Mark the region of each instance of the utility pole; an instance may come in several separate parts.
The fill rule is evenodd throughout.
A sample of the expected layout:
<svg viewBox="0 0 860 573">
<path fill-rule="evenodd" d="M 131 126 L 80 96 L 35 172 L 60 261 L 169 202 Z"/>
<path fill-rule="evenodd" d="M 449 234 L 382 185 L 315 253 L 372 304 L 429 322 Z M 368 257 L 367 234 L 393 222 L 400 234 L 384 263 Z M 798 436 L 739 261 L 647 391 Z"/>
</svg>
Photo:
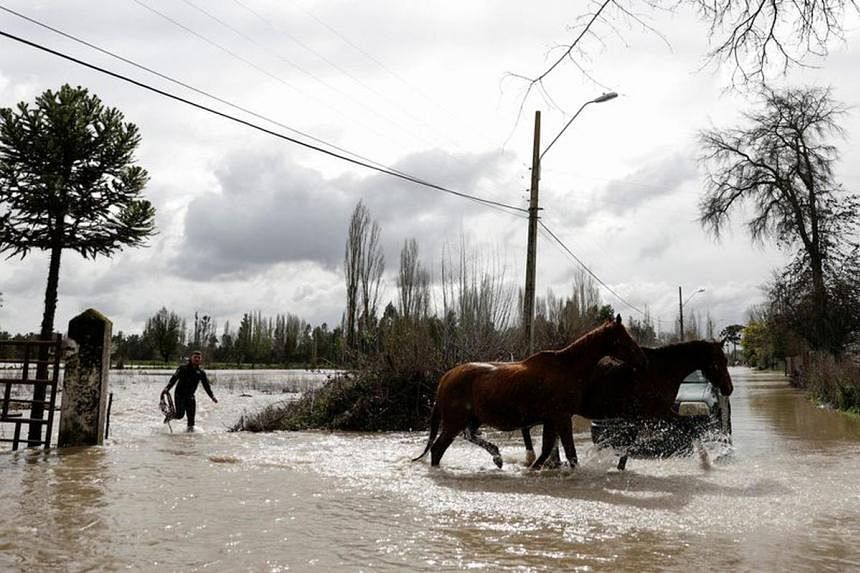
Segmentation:
<svg viewBox="0 0 860 573">
<path fill-rule="evenodd" d="M 527 346 L 527 356 L 534 352 L 533 320 L 534 316 L 535 292 L 536 250 L 538 217 L 538 199 L 541 164 L 542 158 L 567 129 L 586 106 L 592 103 L 601 103 L 616 98 L 618 93 L 608 92 L 584 103 L 549 144 L 543 152 L 540 151 L 540 111 L 535 111 L 534 137 L 529 209 L 528 246 L 526 268 L 526 281 L 523 308 L 523 323 Z"/>
<path fill-rule="evenodd" d="M 526 356 L 531 355 L 534 351 L 533 323 L 535 295 L 536 247 L 537 240 L 538 202 L 540 171 L 540 111 L 536 111 L 534 129 L 533 156 L 530 193 L 528 235 L 525 290 L 523 306 L 523 316 L 524 330 L 527 346 Z"/>
</svg>

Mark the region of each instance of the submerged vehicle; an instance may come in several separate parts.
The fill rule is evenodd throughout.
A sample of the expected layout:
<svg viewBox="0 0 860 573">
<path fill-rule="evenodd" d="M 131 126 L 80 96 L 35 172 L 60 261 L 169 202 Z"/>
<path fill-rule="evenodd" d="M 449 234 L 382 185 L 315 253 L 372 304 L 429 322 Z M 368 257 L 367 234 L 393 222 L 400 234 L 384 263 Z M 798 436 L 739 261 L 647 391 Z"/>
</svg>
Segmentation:
<svg viewBox="0 0 860 573">
<path fill-rule="evenodd" d="M 731 408 L 729 398 L 721 394 L 720 390 L 709 382 L 698 370 L 684 378 L 679 389 L 672 409 L 678 416 L 672 419 L 627 419 L 619 418 L 592 420 L 591 440 L 600 447 L 607 447 L 634 457 L 666 457 L 691 454 L 695 441 L 731 443 Z"/>
</svg>

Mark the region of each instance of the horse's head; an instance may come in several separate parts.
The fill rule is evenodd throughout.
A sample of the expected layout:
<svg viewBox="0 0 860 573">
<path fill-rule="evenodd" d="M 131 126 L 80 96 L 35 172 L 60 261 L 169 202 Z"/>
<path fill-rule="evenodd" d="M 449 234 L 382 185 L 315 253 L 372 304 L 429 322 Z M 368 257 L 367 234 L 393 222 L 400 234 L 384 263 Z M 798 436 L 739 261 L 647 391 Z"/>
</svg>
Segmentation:
<svg viewBox="0 0 860 573">
<path fill-rule="evenodd" d="M 729 396 L 733 390 L 733 385 L 728 370 L 728 362 L 723 349 L 721 342 L 716 341 L 708 343 L 708 352 L 705 364 L 701 369 L 703 374 L 712 384 L 716 385 L 724 396 Z"/>
<path fill-rule="evenodd" d="M 619 313 L 615 320 L 609 320 L 604 326 L 608 336 L 608 347 L 606 351 L 607 355 L 623 361 L 638 369 L 647 367 L 648 361 L 642 349 L 630 335 L 622 323 L 621 315 Z"/>
</svg>

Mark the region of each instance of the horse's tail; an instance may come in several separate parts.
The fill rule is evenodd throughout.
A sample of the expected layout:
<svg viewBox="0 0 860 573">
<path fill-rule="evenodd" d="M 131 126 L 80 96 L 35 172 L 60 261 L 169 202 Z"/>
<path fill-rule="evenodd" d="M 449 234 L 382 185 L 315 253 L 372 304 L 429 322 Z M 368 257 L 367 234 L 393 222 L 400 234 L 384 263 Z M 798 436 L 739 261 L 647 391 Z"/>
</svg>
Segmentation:
<svg viewBox="0 0 860 573">
<path fill-rule="evenodd" d="M 419 460 L 425 456 L 431 448 L 434 441 L 438 433 L 440 424 L 441 414 L 438 406 L 438 402 L 435 401 L 431 412 L 430 423 L 430 432 L 427 444 L 423 452 L 417 457 L 411 460 L 414 462 Z"/>
</svg>

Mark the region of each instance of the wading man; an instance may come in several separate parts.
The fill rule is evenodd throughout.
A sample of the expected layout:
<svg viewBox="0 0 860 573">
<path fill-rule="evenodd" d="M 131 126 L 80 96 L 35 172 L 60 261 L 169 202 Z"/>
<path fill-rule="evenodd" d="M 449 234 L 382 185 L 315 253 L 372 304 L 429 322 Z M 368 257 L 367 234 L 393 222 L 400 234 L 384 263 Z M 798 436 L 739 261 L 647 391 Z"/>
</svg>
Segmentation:
<svg viewBox="0 0 860 573">
<path fill-rule="evenodd" d="M 175 413 L 171 418 L 180 420 L 184 415 L 187 420 L 188 431 L 193 431 L 195 423 L 196 405 L 195 394 L 198 384 L 202 383 L 204 389 L 214 403 L 218 402 L 213 393 L 206 374 L 200 366 L 203 357 L 201 351 L 193 351 L 190 356 L 187 364 L 181 365 L 171 377 L 167 386 L 163 389 L 162 394 L 169 394 L 171 388 L 176 384 L 176 388 L 174 396 L 175 406 Z"/>
</svg>

